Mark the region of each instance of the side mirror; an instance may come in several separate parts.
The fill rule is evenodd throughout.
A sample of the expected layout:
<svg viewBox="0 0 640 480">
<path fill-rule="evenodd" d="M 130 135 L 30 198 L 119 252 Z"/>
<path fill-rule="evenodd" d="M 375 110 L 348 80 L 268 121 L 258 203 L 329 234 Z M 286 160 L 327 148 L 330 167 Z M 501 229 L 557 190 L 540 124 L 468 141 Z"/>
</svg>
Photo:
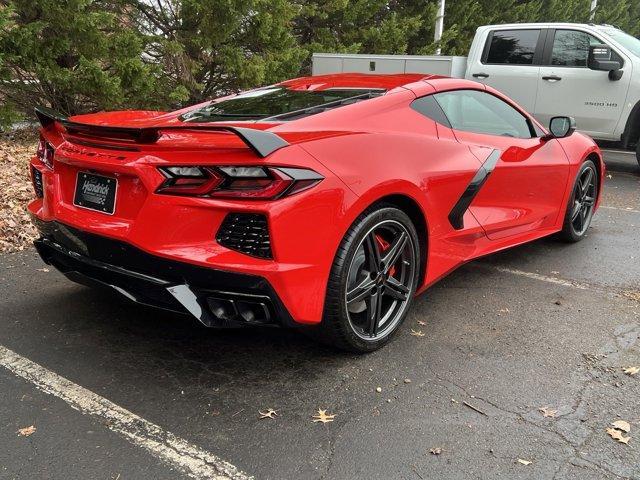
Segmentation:
<svg viewBox="0 0 640 480">
<path fill-rule="evenodd" d="M 571 135 L 575 132 L 576 128 L 576 123 L 574 117 L 564 116 L 557 116 L 550 119 L 549 128 L 550 133 L 546 138 L 563 138 L 567 137 Z"/>
<path fill-rule="evenodd" d="M 618 60 L 612 59 L 613 53 L 610 47 L 606 45 L 595 45 L 589 47 L 588 60 L 587 65 L 589 69 L 600 71 L 616 71 L 621 69 L 623 64 Z"/>
</svg>

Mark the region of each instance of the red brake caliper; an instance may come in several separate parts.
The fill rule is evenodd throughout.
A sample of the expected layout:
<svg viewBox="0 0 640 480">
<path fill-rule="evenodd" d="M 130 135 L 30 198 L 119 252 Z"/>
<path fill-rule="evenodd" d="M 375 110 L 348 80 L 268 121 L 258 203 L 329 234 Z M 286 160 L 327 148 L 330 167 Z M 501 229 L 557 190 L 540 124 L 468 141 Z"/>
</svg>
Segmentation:
<svg viewBox="0 0 640 480">
<path fill-rule="evenodd" d="M 374 234 L 379 247 L 381 253 L 383 253 L 389 249 L 390 245 L 390 243 L 388 242 L 378 234 Z M 396 267 L 394 264 L 389 271 L 389 275 L 393 277 L 395 275 L 396 271 Z"/>
</svg>

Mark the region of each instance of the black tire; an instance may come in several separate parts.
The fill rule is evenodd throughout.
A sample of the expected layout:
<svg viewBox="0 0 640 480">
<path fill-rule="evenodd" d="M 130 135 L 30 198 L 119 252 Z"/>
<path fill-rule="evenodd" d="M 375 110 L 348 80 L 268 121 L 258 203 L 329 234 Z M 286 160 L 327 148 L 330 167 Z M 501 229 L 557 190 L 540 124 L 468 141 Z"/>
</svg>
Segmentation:
<svg viewBox="0 0 640 480">
<path fill-rule="evenodd" d="M 640 165 L 640 138 L 639 140 L 636 147 L 636 157 L 639 167 Z"/>
<path fill-rule="evenodd" d="M 585 237 L 590 225 L 593 216 L 595 204 L 597 200 L 599 181 L 598 170 L 595 164 L 592 160 L 586 160 L 582 165 L 576 176 L 571 194 L 569 198 L 562 231 L 559 233 L 559 237 L 566 242 L 574 243 L 580 241 Z"/>
<path fill-rule="evenodd" d="M 370 352 L 378 349 L 388 342 L 403 322 L 415 294 L 421 264 L 418 238 L 414 224 L 403 211 L 388 205 L 379 205 L 369 209 L 360 215 L 348 230 L 337 251 L 329 277 L 323 319 L 315 336 L 324 342 L 343 350 L 360 353 Z M 385 240 L 381 237 L 389 238 L 388 246 L 380 245 Z M 358 310 L 363 303 L 365 307 L 364 312 Z M 379 267 L 373 271 L 377 259 Z M 394 251 L 399 251 L 398 256 L 394 258 Z M 375 312 L 373 317 L 369 316 L 369 311 Z"/>
</svg>

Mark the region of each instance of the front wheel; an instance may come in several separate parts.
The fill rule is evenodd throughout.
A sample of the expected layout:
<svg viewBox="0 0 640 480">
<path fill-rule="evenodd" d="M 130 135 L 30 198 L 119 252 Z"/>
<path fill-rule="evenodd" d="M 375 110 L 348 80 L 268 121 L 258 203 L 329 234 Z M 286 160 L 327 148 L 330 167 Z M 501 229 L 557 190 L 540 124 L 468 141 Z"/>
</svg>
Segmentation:
<svg viewBox="0 0 640 480">
<path fill-rule="evenodd" d="M 559 236 L 564 240 L 570 242 L 578 242 L 584 238 L 592 220 L 593 215 L 598 192 L 598 173 L 595 163 L 590 160 L 586 160 L 582 165 L 576 177 L 573 190 L 569 200 L 565 217 L 563 228 Z"/>
<path fill-rule="evenodd" d="M 415 227 L 407 215 L 397 208 L 384 206 L 366 211 L 352 225 L 342 241 L 335 258 L 330 275 L 325 304 L 325 312 L 320 327 L 321 339 L 341 349 L 362 353 L 378 349 L 390 339 L 404 320 L 416 290 L 420 265 L 419 244 Z"/>
</svg>

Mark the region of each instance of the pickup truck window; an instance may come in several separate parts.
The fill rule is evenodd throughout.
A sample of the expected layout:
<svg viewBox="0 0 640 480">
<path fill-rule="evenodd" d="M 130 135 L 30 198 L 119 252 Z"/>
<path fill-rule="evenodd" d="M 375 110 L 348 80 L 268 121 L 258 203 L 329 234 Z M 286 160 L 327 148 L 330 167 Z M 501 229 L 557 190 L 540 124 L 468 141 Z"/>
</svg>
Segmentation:
<svg viewBox="0 0 640 480">
<path fill-rule="evenodd" d="M 603 43 L 600 40 L 585 32 L 574 30 L 556 30 L 552 51 L 552 65 L 574 67 L 587 67 L 588 52 L 591 45 L 599 45 Z"/>
<path fill-rule="evenodd" d="M 476 90 L 457 90 L 438 93 L 432 95 L 441 107 L 453 129 L 483 134 L 521 138 L 529 138 L 533 137 L 527 118 L 514 108 L 502 100 L 489 93 Z"/>
<path fill-rule="evenodd" d="M 483 63 L 494 64 L 529 65 L 533 64 L 535 51 L 540 34 L 540 30 L 528 30 L 520 29 L 518 30 L 499 30 L 491 33 L 490 40 L 486 57 Z"/>
</svg>

